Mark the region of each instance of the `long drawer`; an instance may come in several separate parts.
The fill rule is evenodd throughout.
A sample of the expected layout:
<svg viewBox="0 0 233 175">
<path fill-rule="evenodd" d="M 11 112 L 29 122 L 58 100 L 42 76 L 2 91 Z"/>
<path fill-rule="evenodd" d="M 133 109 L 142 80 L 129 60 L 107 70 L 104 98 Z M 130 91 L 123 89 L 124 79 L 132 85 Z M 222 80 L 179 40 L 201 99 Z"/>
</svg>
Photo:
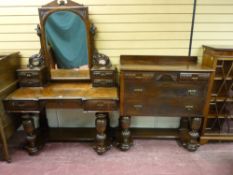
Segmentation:
<svg viewBox="0 0 233 175">
<path fill-rule="evenodd" d="M 124 105 L 124 111 L 125 115 L 142 116 L 151 116 L 155 115 L 160 116 L 202 116 L 203 114 L 203 110 L 204 100 L 201 100 L 197 98 L 185 97 L 187 98 L 149 98 L 142 101 L 143 100 L 127 100 Z"/>
<path fill-rule="evenodd" d="M 40 109 L 39 102 L 34 100 L 4 100 L 3 103 L 4 101 L 4 106 L 6 111 L 9 112 L 16 112 L 33 111 L 39 111 Z"/>
</svg>

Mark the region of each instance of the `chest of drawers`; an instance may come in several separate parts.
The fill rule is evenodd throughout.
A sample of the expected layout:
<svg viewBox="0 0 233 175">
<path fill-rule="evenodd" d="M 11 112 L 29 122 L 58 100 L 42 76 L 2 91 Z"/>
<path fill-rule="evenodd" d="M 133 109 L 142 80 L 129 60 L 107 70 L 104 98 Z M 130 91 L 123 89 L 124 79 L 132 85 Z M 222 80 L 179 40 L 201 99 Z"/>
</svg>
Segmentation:
<svg viewBox="0 0 233 175">
<path fill-rule="evenodd" d="M 205 99 L 207 92 L 208 82 L 210 73 L 180 72 L 179 71 L 173 72 L 166 72 L 152 71 L 146 72 L 140 71 L 136 72 L 132 71 L 127 71 L 122 73 L 121 77 L 124 82 L 124 95 L 123 104 L 121 112 L 124 115 L 141 116 L 145 115 L 150 116 L 188 116 L 203 116 Z"/>
<path fill-rule="evenodd" d="M 17 76 L 19 80 L 19 83 L 21 87 L 41 87 L 45 85 L 48 81 L 47 76 L 48 78 L 48 72 L 46 67 L 44 66 L 43 66 L 39 68 L 28 69 L 30 68 L 25 68 L 17 69 Z"/>
<path fill-rule="evenodd" d="M 94 66 L 91 70 L 92 83 L 93 87 L 115 87 L 116 85 L 116 73 L 117 75 L 116 67 L 112 66 L 108 68 L 109 67 L 98 67 Z"/>
<path fill-rule="evenodd" d="M 192 138 L 187 141 L 183 144 L 188 145 L 188 150 L 196 150 L 197 146 L 197 136 L 199 137 L 198 132 L 202 121 L 202 117 L 205 116 L 207 107 L 206 103 L 207 103 L 209 95 L 209 83 L 212 72 L 210 68 L 197 64 L 197 59 L 196 57 L 148 56 L 121 56 L 120 88 L 120 108 L 122 137 L 120 143 L 120 148 L 124 150 L 129 148 L 132 141 L 129 128 L 130 126 L 130 116 L 158 116 L 181 117 L 181 126 L 180 130 L 186 130 L 186 134 L 180 139 Z M 192 131 L 194 133 L 193 137 L 188 133 Z"/>
</svg>

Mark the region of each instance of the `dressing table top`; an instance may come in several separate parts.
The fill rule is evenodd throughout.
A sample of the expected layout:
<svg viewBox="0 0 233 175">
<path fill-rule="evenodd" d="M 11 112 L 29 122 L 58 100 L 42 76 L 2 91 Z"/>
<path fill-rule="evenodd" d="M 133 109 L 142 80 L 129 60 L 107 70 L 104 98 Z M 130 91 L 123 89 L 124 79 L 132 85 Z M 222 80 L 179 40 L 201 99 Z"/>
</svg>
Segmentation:
<svg viewBox="0 0 233 175">
<path fill-rule="evenodd" d="M 92 83 L 51 83 L 44 87 L 22 87 L 18 89 L 8 96 L 5 100 L 34 100 L 65 99 L 79 99 L 83 100 L 94 99 L 118 100 L 118 95 L 117 88 L 114 87 L 110 88 L 99 87 L 99 88 L 92 87 Z"/>
</svg>

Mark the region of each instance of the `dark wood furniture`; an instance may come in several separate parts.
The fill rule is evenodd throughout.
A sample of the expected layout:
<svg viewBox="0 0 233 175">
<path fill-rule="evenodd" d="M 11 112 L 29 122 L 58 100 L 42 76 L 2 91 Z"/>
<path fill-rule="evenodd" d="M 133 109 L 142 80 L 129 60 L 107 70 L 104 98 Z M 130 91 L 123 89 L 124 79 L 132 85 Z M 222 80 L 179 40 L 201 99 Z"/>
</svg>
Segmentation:
<svg viewBox="0 0 233 175">
<path fill-rule="evenodd" d="M 22 87 L 38 87 L 46 85 L 46 84 L 48 81 L 48 69 L 44 66 L 41 67 L 29 68 L 26 67 L 24 68 L 17 69 L 17 76 L 19 80 L 19 85 Z"/>
<path fill-rule="evenodd" d="M 92 81 L 93 87 L 112 87 L 116 86 L 117 73 L 116 68 L 115 66 L 107 67 L 100 67 L 94 66 L 91 70 Z"/>
<path fill-rule="evenodd" d="M 48 128 L 48 125 L 45 112 L 46 108 L 69 108 L 67 109 L 80 108 L 86 111 L 91 111 L 96 112 L 96 143 L 95 148 L 97 153 L 101 154 L 105 152 L 110 147 L 107 144 L 106 128 L 108 127 L 108 112 L 115 111 L 118 109 L 118 96 L 116 87 L 108 88 L 93 88 L 91 83 L 79 83 L 51 83 L 45 87 L 23 87 L 18 89 L 4 99 L 5 110 L 10 113 L 22 114 L 21 115 L 23 122 L 24 129 L 27 135 L 27 149 L 30 154 L 34 154 L 37 153 L 41 145 L 40 140 L 43 139 L 48 141 L 50 140 L 54 140 L 54 138 L 49 138 L 48 133 L 52 132 L 53 128 Z M 35 130 L 35 125 L 33 119 L 33 117 L 36 113 L 39 118 L 39 123 L 40 125 L 38 130 Z M 62 140 L 62 138 L 57 138 L 57 140 Z M 87 129 L 86 132 L 90 132 Z M 73 139 L 77 139 L 77 137 Z"/>
<path fill-rule="evenodd" d="M 26 148 L 29 154 L 36 154 L 40 149 L 45 141 L 80 140 L 95 140 L 94 148 L 99 155 L 107 151 L 110 147 L 107 136 L 107 130 L 109 130 L 109 117 L 108 113 L 114 111 L 118 110 L 118 91 L 115 83 L 113 81 L 110 87 L 105 87 L 105 84 L 99 84 L 98 87 L 93 87 L 90 73 L 91 69 L 94 65 L 92 59 L 97 58 L 101 60 L 102 55 L 108 64 L 108 68 L 104 68 L 104 64 L 100 67 L 93 67 L 94 72 L 99 71 L 104 78 L 105 79 L 115 79 L 115 68 L 109 67 L 110 63 L 107 56 L 100 54 L 96 51 L 93 53 L 94 48 L 93 41 L 94 27 L 91 26 L 88 17 L 88 8 L 84 6 L 69 0 L 65 1 L 59 1 L 55 0 L 39 9 L 40 24 L 37 32 L 41 42 L 41 47 L 40 58 L 44 58 L 44 66 L 31 69 L 20 69 L 17 71 L 21 87 L 4 99 L 4 106 L 7 112 L 19 116 L 22 120 L 23 126 L 26 133 Z M 56 57 L 53 52 L 52 47 L 48 47 L 45 28 L 47 19 L 53 14 L 61 11 L 60 15 L 68 12 L 78 18 L 85 27 L 81 29 L 86 31 L 86 35 L 81 39 L 86 39 L 88 56 L 88 65 L 84 69 L 79 67 L 62 69 L 56 68 Z M 65 128 L 49 128 L 46 115 L 46 108 L 54 108 L 83 109 L 84 111 L 95 112 L 96 116 L 96 124 L 95 133 L 92 129 L 78 128 L 69 129 Z M 35 129 L 35 124 L 33 116 L 39 117 L 39 128 Z M 94 79 L 100 77 L 94 73 Z M 64 44 L 64 48 L 67 44 L 67 40 Z M 63 24 L 64 21 L 57 21 Z M 104 73 L 107 76 L 103 76 L 103 71 Z M 108 75 L 110 71 L 112 75 Z M 94 86 L 97 84 L 93 82 Z"/>
<path fill-rule="evenodd" d="M 207 114 L 208 105 L 208 101 L 210 94 L 209 84 L 213 70 L 209 67 L 197 64 L 197 57 L 173 56 L 141 56 L 128 55 L 124 56 L 121 56 L 120 65 L 120 123 L 121 131 L 119 141 L 119 147 L 123 150 L 128 150 L 132 144 L 132 140 L 130 128 L 130 116 L 180 116 L 181 117 L 179 132 L 181 142 L 189 151 L 195 151 L 198 147 L 199 133 L 203 117 Z"/>
<path fill-rule="evenodd" d="M 3 99 L 17 88 L 16 69 L 18 69 L 20 64 L 20 57 L 19 53 L 9 53 L 2 55 L 1 53 L 0 58 L 0 148 L 2 152 L 3 158 L 5 160 L 9 162 L 11 161 L 11 159 L 8 148 L 8 140 L 13 134 L 19 124 L 19 122 L 10 116 L 5 113 L 4 108 L 2 103 L 2 99 Z"/>
<path fill-rule="evenodd" d="M 215 74 L 212 75 L 211 80 L 212 91 L 211 92 L 211 100 L 209 106 L 208 115 L 205 116 L 203 126 L 201 138 L 200 140 L 201 144 L 207 143 L 207 142 L 212 140 L 219 141 L 233 141 L 233 119 L 232 121 L 233 113 L 233 46 L 203 46 L 204 51 L 203 54 L 203 64 L 211 67 L 215 70 Z"/>
</svg>

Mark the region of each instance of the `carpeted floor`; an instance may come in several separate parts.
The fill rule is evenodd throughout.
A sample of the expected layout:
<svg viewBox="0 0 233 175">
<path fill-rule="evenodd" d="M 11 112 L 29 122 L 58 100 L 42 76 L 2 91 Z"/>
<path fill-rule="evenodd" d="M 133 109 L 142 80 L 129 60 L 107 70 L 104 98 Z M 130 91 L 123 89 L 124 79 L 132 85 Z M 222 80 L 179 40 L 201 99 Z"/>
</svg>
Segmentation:
<svg viewBox="0 0 233 175">
<path fill-rule="evenodd" d="M 0 162 L 0 175 L 233 175 L 233 143 L 223 143 L 209 144 L 201 146 L 197 152 L 193 153 L 187 151 L 181 147 L 180 148 L 175 140 L 135 140 L 135 143 L 131 150 L 127 152 L 122 152 L 113 147 L 112 149 L 102 156 L 97 155 L 91 148 L 91 143 L 51 143 L 47 144 L 39 155 L 35 156 L 29 156 L 24 150 L 13 150 L 12 155 L 12 163 Z"/>
</svg>

